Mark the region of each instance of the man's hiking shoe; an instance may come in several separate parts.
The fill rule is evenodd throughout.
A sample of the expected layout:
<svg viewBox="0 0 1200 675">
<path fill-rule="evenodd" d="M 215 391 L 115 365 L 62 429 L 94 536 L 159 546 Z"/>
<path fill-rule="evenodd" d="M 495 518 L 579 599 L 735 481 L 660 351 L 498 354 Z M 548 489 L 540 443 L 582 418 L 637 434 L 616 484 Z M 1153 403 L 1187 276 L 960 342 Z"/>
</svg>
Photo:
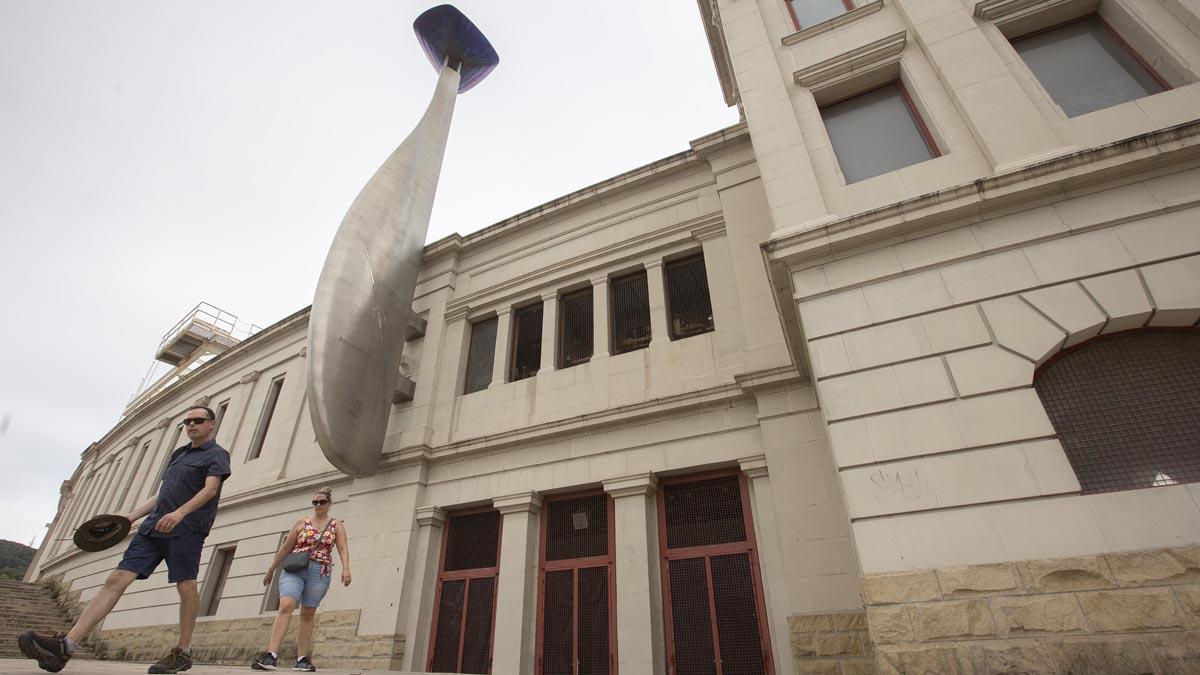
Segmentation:
<svg viewBox="0 0 1200 675">
<path fill-rule="evenodd" d="M 156 663 L 150 666 L 147 672 L 151 674 L 172 674 L 188 670 L 192 667 L 192 659 L 190 654 L 175 646 L 171 652 Z"/>
<path fill-rule="evenodd" d="M 40 668 L 50 672 L 58 672 L 62 670 L 71 657 L 67 650 L 63 633 L 52 637 L 47 637 L 38 635 L 32 631 L 26 631 L 18 636 L 18 646 L 22 654 L 37 661 Z"/>
<path fill-rule="evenodd" d="M 316 672 L 317 668 L 312 663 L 308 657 L 306 656 L 299 658 L 293 668 L 294 671 L 307 672 Z"/>
<path fill-rule="evenodd" d="M 264 670 L 273 671 L 277 669 L 277 658 L 268 651 L 258 653 L 251 664 L 251 670 Z"/>
</svg>

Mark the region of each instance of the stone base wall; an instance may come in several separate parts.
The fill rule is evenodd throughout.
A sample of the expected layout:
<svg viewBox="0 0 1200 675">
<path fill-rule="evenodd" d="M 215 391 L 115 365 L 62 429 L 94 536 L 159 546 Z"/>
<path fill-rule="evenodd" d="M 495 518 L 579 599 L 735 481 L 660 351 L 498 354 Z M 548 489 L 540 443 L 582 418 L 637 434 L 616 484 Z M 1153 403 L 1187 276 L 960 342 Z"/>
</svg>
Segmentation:
<svg viewBox="0 0 1200 675">
<path fill-rule="evenodd" d="M 342 610 L 317 613 L 311 659 L 320 668 L 387 670 L 399 664 L 404 648 L 404 637 L 391 635 L 361 636 L 357 634 L 360 610 Z M 254 656 L 265 648 L 269 641 L 273 616 L 223 620 L 202 620 L 197 623 L 192 646 L 194 659 L 199 664 L 249 665 Z M 178 636 L 178 625 L 172 624 L 98 631 L 97 636 L 107 659 L 147 662 L 156 661 L 175 646 Z M 300 616 L 295 613 L 280 652 L 280 662 L 289 666 L 296 657 L 296 640 Z"/>
<path fill-rule="evenodd" d="M 1036 560 L 864 576 L 862 587 L 879 673 L 1059 673 L 1152 674 L 1200 673 L 1200 546 L 1079 557 Z"/>
<path fill-rule="evenodd" d="M 867 630 L 866 614 L 862 611 L 794 615 L 788 618 L 791 651 L 797 673 L 829 675 L 871 675 L 876 672 Z"/>
</svg>

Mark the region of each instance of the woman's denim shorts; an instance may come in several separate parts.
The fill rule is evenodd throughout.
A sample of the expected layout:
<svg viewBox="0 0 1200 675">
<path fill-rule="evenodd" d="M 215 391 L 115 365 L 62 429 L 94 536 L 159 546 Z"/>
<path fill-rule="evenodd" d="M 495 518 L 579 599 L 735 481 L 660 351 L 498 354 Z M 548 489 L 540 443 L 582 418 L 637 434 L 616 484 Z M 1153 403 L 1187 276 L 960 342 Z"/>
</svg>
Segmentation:
<svg viewBox="0 0 1200 675">
<path fill-rule="evenodd" d="M 296 598 L 302 607 L 314 608 L 318 606 L 330 587 L 332 576 L 321 577 L 321 564 L 311 559 L 304 573 L 281 571 L 279 579 L 279 596 Z"/>
</svg>

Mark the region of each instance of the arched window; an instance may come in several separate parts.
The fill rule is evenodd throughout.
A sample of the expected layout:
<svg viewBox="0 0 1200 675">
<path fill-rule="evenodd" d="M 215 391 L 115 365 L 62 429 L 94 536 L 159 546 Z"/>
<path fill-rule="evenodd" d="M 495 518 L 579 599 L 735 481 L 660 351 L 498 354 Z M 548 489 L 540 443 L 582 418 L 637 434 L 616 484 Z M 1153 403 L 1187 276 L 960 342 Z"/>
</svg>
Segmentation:
<svg viewBox="0 0 1200 675">
<path fill-rule="evenodd" d="M 1033 382 L 1085 494 L 1160 486 L 1200 481 L 1200 329 L 1169 330 L 1145 329 L 1092 340 L 1057 356 L 1038 370 Z"/>
</svg>

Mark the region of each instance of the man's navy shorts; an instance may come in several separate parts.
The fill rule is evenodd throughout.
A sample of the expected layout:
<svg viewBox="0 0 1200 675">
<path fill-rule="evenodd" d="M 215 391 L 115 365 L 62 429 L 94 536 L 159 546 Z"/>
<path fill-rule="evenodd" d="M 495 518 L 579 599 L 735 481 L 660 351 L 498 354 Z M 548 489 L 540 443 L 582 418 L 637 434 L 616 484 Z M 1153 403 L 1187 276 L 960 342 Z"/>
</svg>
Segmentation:
<svg viewBox="0 0 1200 675">
<path fill-rule="evenodd" d="M 117 568 L 136 573 L 138 579 L 147 579 L 164 559 L 167 563 L 169 583 L 197 580 L 200 559 L 206 535 L 190 532 L 171 537 L 152 537 L 139 533 L 134 536 Z"/>
</svg>

